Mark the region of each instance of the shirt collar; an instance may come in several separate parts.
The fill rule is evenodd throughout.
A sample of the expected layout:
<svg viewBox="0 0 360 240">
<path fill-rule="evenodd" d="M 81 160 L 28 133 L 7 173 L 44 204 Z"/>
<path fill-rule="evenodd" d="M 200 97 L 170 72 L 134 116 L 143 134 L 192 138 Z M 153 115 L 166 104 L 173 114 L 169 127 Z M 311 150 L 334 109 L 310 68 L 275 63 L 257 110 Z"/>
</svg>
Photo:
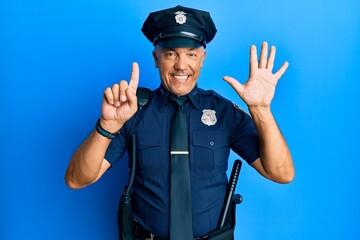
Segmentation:
<svg viewBox="0 0 360 240">
<path fill-rule="evenodd" d="M 198 109 L 200 108 L 200 91 L 197 85 L 197 83 L 195 86 L 189 94 L 187 95 L 190 101 L 195 108 Z M 174 94 L 171 93 L 161 84 L 157 92 L 160 98 L 160 109 L 163 108 L 163 107 L 167 101 L 168 97 Z"/>
</svg>

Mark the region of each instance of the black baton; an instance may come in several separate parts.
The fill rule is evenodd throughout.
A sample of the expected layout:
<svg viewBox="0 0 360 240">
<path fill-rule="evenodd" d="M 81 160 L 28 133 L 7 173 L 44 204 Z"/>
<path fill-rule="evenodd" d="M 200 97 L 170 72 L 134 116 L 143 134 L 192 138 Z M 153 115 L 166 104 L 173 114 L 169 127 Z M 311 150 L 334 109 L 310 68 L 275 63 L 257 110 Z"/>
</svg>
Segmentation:
<svg viewBox="0 0 360 240">
<path fill-rule="evenodd" d="M 229 215 L 236 186 L 240 172 L 242 162 L 238 159 L 234 161 L 234 163 L 230 178 L 227 189 L 227 192 L 225 196 L 225 199 L 222 211 L 222 214 L 220 215 L 219 228 L 223 227 L 224 226 Z"/>
</svg>

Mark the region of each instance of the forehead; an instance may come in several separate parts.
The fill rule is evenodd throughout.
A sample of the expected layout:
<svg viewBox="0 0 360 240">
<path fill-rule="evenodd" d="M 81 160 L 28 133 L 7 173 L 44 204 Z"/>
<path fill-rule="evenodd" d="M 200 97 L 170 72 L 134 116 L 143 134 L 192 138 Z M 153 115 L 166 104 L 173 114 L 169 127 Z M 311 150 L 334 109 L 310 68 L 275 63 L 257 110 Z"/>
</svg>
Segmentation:
<svg viewBox="0 0 360 240">
<path fill-rule="evenodd" d="M 161 51 L 162 52 L 166 52 L 171 51 L 179 53 L 186 52 L 194 52 L 192 51 L 198 52 L 202 52 L 204 49 L 204 47 L 194 48 L 190 48 L 186 47 L 182 48 L 183 47 L 177 48 L 170 48 L 157 46 L 156 49 L 157 50 Z"/>
</svg>

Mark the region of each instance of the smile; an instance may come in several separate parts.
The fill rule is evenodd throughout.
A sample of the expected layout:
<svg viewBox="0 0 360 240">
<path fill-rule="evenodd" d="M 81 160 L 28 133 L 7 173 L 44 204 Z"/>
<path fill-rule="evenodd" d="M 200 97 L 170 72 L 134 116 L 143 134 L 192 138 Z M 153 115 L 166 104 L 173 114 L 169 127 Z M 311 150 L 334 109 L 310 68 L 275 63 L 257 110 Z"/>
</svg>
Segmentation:
<svg viewBox="0 0 360 240">
<path fill-rule="evenodd" d="M 183 79 L 183 80 L 187 79 L 188 76 L 186 75 L 187 76 L 183 76 L 175 75 L 174 77 L 178 79 Z"/>
</svg>

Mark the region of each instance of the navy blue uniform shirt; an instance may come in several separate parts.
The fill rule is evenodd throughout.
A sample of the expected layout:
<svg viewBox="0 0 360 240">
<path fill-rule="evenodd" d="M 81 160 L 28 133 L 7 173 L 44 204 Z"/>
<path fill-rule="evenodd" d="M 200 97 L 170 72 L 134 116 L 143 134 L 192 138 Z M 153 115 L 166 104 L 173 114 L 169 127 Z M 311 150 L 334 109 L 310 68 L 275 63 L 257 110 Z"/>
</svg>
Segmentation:
<svg viewBox="0 0 360 240">
<path fill-rule="evenodd" d="M 230 102 L 213 91 L 206 91 L 196 86 L 188 95 L 189 100 L 185 106 L 189 131 L 190 172 L 191 176 L 193 226 L 195 238 L 201 236 L 216 228 L 222 207 L 226 190 L 227 178 L 228 159 L 231 149 L 250 164 L 259 157 L 259 137 L 253 122 L 250 116 L 237 108 Z M 137 116 L 132 118 L 124 125 L 118 138 L 112 141 L 106 153 L 105 158 L 113 166 L 130 147 L 130 135 L 131 131 L 136 134 L 137 142 L 137 165 L 132 196 L 133 211 L 136 218 L 143 227 L 162 238 L 169 238 L 169 185 L 171 122 L 178 108 L 168 99 L 169 94 L 162 85 L 157 89 L 153 91 L 151 99 L 144 108 L 138 111 Z"/>
</svg>

